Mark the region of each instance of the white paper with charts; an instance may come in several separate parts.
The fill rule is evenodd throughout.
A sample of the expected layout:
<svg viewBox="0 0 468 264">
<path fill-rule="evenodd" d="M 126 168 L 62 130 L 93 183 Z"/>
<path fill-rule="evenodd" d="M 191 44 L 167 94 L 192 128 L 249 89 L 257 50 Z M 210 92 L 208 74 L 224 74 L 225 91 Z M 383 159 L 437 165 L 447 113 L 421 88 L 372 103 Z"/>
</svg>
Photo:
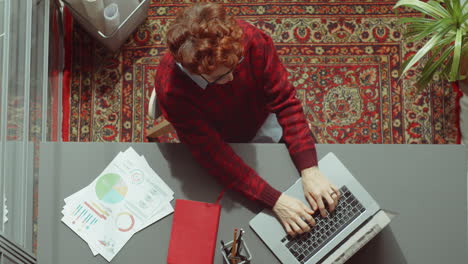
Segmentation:
<svg viewBox="0 0 468 264">
<path fill-rule="evenodd" d="M 62 211 L 63 216 L 62 221 L 84 240 L 88 243 L 94 255 L 101 254 L 109 263 L 132 236 L 132 235 L 173 212 L 170 202 L 173 198 L 173 192 L 151 168 L 144 157 L 138 155 L 131 147 L 123 152 L 119 153 L 97 178 L 90 185 L 64 199 L 65 205 Z"/>
</svg>

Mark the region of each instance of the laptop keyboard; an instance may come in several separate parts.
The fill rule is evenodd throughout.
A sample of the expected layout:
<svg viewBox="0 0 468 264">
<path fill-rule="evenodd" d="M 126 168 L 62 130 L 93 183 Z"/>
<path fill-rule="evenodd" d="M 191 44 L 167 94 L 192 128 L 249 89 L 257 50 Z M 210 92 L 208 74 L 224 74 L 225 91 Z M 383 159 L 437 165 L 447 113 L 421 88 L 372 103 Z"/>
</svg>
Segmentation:
<svg viewBox="0 0 468 264">
<path fill-rule="evenodd" d="M 340 190 L 341 197 L 335 210 L 326 218 L 321 217 L 318 211 L 314 216 L 317 225 L 312 227 L 311 231 L 295 237 L 287 236 L 281 240 L 298 261 L 302 264 L 306 262 L 333 238 L 355 219 L 366 210 L 362 205 L 347 188 L 345 185 Z"/>
</svg>

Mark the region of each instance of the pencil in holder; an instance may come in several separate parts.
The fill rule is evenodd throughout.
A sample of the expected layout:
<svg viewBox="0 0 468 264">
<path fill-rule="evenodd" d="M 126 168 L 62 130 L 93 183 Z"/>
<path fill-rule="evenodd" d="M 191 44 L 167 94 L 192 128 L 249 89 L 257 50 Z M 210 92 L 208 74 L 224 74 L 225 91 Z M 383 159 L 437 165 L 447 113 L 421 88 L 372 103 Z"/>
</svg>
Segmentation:
<svg viewBox="0 0 468 264">
<path fill-rule="evenodd" d="M 221 248 L 221 252 L 225 263 L 228 264 L 249 264 L 252 259 L 252 256 L 244 240 L 242 239 L 241 238 L 241 243 L 240 250 L 236 256 L 231 256 L 231 252 L 233 241 L 228 242 L 223 246 L 219 247 Z"/>
</svg>

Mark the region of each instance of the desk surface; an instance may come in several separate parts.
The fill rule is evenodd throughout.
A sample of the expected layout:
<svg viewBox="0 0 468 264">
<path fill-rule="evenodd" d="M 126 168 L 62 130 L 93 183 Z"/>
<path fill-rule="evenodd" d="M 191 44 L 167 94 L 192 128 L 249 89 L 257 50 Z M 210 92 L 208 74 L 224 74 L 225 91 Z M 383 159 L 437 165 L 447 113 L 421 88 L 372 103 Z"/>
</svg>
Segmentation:
<svg viewBox="0 0 468 264">
<path fill-rule="evenodd" d="M 410 263 L 443 263 L 449 260 L 453 263 L 467 263 L 467 187 L 466 156 L 463 148 L 455 145 L 317 145 L 319 159 L 329 152 L 333 151 L 383 208 L 398 212 L 399 216 L 383 231 L 352 258 L 348 263 L 379 263 L 383 264 Z M 141 155 L 145 156 L 151 166 L 175 192 L 175 198 L 214 202 L 222 187 L 198 166 L 184 146 L 180 144 L 124 143 L 42 143 L 41 148 L 39 187 L 38 264 L 108 263 L 101 256 L 93 257 L 87 245 L 60 221 L 64 198 L 89 184 L 119 152 L 131 146 Z M 249 227 L 248 223 L 262 208 L 231 190 L 223 197 L 217 247 L 220 239 L 230 241 L 234 227 L 246 229 L 245 239 L 253 255 L 253 263 L 280 263 Z M 236 144 L 232 146 L 240 156 L 274 187 L 285 191 L 299 176 L 284 145 L 276 144 Z M 165 263 L 172 220 L 172 214 L 134 235 L 111 263 Z M 222 263 L 221 253 L 217 249 L 214 263 Z"/>
</svg>

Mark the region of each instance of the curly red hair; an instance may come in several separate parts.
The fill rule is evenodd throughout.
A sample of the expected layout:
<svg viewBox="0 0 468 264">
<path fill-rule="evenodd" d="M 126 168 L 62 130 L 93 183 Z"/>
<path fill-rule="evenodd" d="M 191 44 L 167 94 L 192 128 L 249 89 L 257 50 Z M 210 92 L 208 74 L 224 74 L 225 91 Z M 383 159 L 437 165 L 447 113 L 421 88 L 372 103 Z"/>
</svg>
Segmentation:
<svg viewBox="0 0 468 264">
<path fill-rule="evenodd" d="M 243 46 L 241 42 L 243 33 L 240 27 L 233 17 L 228 15 L 226 11 L 221 5 L 214 3 L 197 3 L 179 13 L 174 21 L 170 26 L 167 32 L 167 43 L 169 50 L 177 62 L 181 63 L 184 68 L 195 74 L 210 74 L 218 67 L 222 65 L 228 68 L 233 68 L 238 64 L 243 52 Z"/>
</svg>

